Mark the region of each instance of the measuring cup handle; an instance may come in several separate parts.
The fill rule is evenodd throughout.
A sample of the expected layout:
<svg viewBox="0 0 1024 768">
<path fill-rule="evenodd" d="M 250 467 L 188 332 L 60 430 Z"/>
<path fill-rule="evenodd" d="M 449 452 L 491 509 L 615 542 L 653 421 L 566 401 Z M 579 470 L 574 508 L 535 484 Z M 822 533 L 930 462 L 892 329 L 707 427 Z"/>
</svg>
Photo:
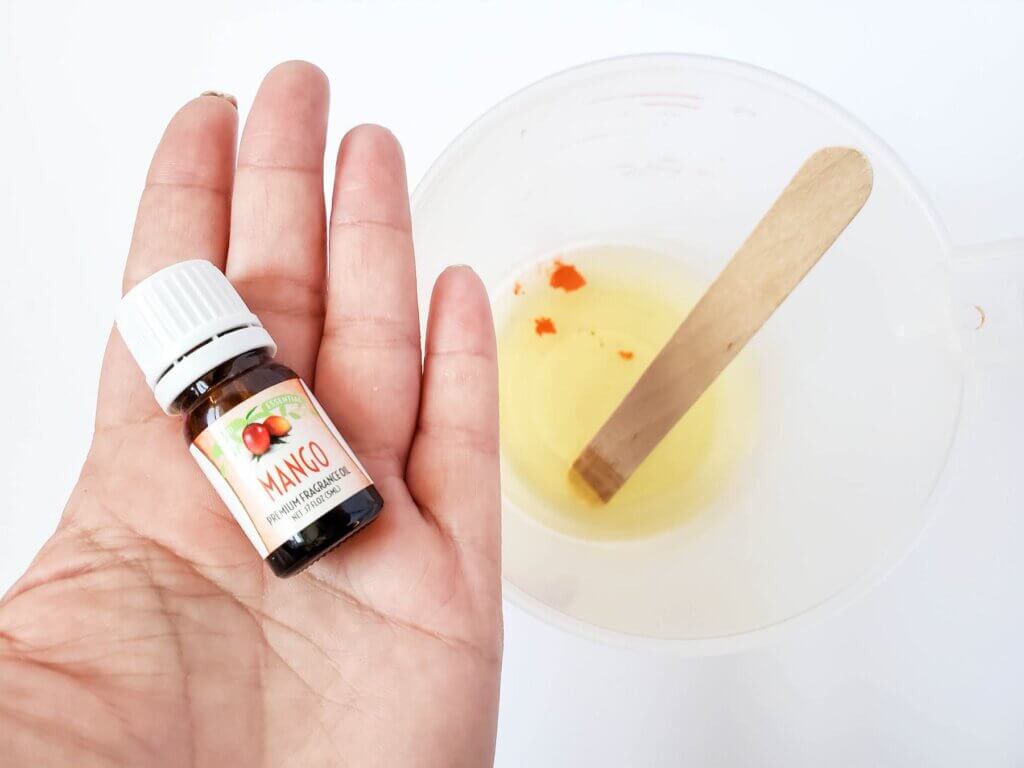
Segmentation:
<svg viewBox="0 0 1024 768">
<path fill-rule="evenodd" d="M 1024 238 L 958 247 L 953 248 L 954 306 L 956 324 L 961 330 L 965 351 L 978 362 L 1024 364 Z"/>
</svg>

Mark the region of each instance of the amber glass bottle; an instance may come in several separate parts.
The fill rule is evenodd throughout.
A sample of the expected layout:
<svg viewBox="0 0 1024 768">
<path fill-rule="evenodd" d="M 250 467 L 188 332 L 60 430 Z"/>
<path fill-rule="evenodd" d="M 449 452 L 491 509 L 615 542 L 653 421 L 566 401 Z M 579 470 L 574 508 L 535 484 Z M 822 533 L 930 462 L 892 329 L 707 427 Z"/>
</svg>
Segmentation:
<svg viewBox="0 0 1024 768">
<path fill-rule="evenodd" d="M 364 469 L 305 384 L 294 371 L 272 360 L 276 346 L 221 272 L 207 262 L 189 260 L 160 271 L 138 285 L 124 297 L 118 315 L 118 328 L 166 412 L 183 415 L 185 436 L 194 457 L 258 552 L 265 558 L 276 575 L 284 577 L 299 572 L 375 519 L 384 503 Z"/>
<path fill-rule="evenodd" d="M 235 407 L 275 385 L 299 379 L 297 374 L 285 366 L 272 361 L 272 352 L 268 347 L 244 353 L 220 365 L 200 378 L 178 397 L 172 405 L 173 409 L 185 414 L 185 437 L 190 446 L 209 427 L 215 424 Z M 276 576 L 287 577 L 303 569 L 374 519 L 382 508 L 382 498 L 373 485 L 369 485 L 336 505 L 286 540 L 265 557 Z"/>
</svg>

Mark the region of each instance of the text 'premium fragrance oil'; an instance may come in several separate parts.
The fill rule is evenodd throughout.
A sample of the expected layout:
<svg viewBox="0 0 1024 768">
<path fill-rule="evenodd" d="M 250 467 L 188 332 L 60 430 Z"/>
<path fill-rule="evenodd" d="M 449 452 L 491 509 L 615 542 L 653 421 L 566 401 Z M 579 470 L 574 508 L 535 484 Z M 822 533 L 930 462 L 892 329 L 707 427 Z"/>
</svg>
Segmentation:
<svg viewBox="0 0 1024 768">
<path fill-rule="evenodd" d="M 160 406 L 169 414 L 183 414 L 190 451 L 257 551 L 279 577 L 297 573 L 377 517 L 384 503 L 368 475 L 302 379 L 287 367 L 272 361 L 277 346 L 220 270 L 208 262 L 196 260 L 169 266 L 139 283 L 123 297 L 116 319 L 119 332 L 144 373 Z"/>
</svg>

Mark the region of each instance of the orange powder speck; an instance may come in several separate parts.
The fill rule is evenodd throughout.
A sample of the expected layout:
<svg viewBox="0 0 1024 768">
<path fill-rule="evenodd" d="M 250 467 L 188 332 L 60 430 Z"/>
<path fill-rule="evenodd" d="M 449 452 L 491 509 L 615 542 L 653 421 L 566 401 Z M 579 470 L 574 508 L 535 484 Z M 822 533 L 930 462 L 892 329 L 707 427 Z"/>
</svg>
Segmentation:
<svg viewBox="0 0 1024 768">
<path fill-rule="evenodd" d="M 634 352 L 627 350 L 618 350 L 618 354 L 622 359 L 626 360 L 630 360 L 634 358 Z"/>
<path fill-rule="evenodd" d="M 555 326 L 551 318 L 545 317 L 539 317 L 534 319 L 535 325 L 535 331 L 538 336 L 541 336 L 547 334 L 555 334 L 556 330 Z"/>
<path fill-rule="evenodd" d="M 568 292 L 574 291 L 586 285 L 586 281 L 582 275 L 578 272 L 574 266 L 555 260 L 555 268 L 550 277 L 550 286 L 557 289 L 560 288 Z"/>
<path fill-rule="evenodd" d="M 517 281 L 514 285 L 513 290 L 513 295 L 521 295 L 524 291 L 521 283 Z"/>
</svg>

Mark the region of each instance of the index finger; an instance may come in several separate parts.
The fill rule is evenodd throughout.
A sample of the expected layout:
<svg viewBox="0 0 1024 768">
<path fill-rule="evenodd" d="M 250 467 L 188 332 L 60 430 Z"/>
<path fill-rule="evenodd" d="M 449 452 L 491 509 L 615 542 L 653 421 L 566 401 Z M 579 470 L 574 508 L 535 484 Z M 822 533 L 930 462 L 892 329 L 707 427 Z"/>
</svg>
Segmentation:
<svg viewBox="0 0 1024 768">
<path fill-rule="evenodd" d="M 339 151 L 330 224 L 328 295 L 323 334 L 316 369 L 316 393 L 356 451 L 369 466 L 375 478 L 402 474 L 415 424 L 419 394 L 421 359 L 415 270 L 404 160 L 395 136 L 379 126 L 366 125 L 353 129 L 344 139 Z"/>
</svg>

